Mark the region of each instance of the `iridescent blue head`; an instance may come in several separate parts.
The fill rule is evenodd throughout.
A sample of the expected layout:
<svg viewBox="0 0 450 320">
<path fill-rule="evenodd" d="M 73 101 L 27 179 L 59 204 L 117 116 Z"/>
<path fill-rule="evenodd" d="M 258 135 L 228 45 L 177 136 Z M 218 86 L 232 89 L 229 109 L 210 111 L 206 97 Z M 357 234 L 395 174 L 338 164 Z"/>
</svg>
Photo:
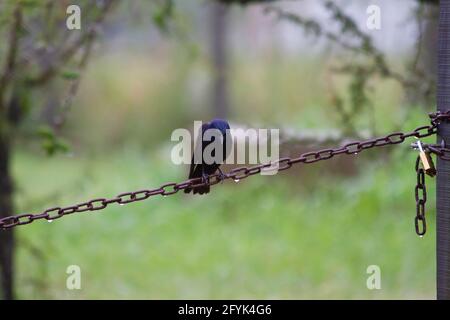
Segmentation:
<svg viewBox="0 0 450 320">
<path fill-rule="evenodd" d="M 228 130 L 230 129 L 229 123 L 227 121 L 220 119 L 213 119 L 209 124 L 209 128 L 214 128 L 220 130 L 223 134 Z"/>
</svg>

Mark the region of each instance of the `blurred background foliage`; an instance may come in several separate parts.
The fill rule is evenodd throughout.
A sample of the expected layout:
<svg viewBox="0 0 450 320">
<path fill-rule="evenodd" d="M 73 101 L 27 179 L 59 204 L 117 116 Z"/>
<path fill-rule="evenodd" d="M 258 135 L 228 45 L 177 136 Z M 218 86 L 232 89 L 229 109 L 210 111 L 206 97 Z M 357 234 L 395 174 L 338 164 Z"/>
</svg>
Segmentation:
<svg viewBox="0 0 450 320">
<path fill-rule="evenodd" d="M 57 28 L 47 42 L 41 29 L 28 39 L 44 51 L 35 59 L 36 67 L 16 76 L 25 84 L 9 91 L 20 100 L 20 111 L 26 113 L 14 130 L 15 149 L 11 156 L 15 213 L 34 212 L 57 205 L 68 205 L 92 198 L 114 195 L 129 190 L 155 187 L 167 181 L 186 179 L 187 169 L 170 163 L 171 131 L 181 127 L 191 129 L 195 120 L 207 120 L 222 114 L 236 126 L 277 128 L 292 133 L 281 154 L 292 154 L 329 145 L 318 139 L 304 145 L 305 136 L 326 136 L 335 131 L 333 145 L 347 140 L 413 128 L 428 122 L 426 112 L 434 110 L 434 40 L 437 6 L 427 1 L 375 1 L 381 8 L 382 30 L 366 29 L 366 7 L 374 1 L 269 1 L 246 6 L 193 0 L 117 2 L 102 22 L 96 24 L 92 48 L 82 47 L 58 69 L 54 77 L 35 89 L 25 83 L 47 63 L 43 59 L 69 35 L 86 31 L 67 31 L 63 22 L 68 1 L 22 1 L 29 33 L 43 21 L 43 12 L 52 2 Z M 17 229 L 16 292 L 17 298 L 98 298 L 102 299 L 135 298 L 332 298 L 434 298 L 435 279 L 433 198 L 428 203 L 430 229 L 426 237 L 419 240 L 413 229 L 414 206 L 415 154 L 406 144 L 293 169 L 273 177 L 257 177 L 238 183 L 228 182 L 218 186 L 206 197 L 178 195 L 125 206 L 112 207 L 100 212 L 74 215 L 51 223 L 37 222 Z M 73 263 L 82 269 L 82 290 L 66 290 L 66 268 Z M 382 267 L 382 290 L 368 290 L 366 268 L 374 264 Z M 86 9 L 90 1 L 70 1 L 81 5 L 83 24 L 98 19 L 104 1 L 93 1 L 98 8 Z M 15 1 L 2 1 L 0 29 L 7 34 Z M 7 55 L 7 44 L 1 43 L 1 58 Z M 435 192 L 430 180 L 430 198 Z"/>
</svg>

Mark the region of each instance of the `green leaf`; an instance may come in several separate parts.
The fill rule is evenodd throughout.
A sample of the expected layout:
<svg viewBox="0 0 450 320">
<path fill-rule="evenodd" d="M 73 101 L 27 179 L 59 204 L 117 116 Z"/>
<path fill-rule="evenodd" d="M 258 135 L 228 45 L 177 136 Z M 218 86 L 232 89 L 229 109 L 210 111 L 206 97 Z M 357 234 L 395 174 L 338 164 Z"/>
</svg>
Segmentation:
<svg viewBox="0 0 450 320">
<path fill-rule="evenodd" d="M 54 137 L 54 133 L 52 129 L 48 126 L 40 126 L 37 131 L 38 136 L 42 138 L 53 139 Z"/>
<path fill-rule="evenodd" d="M 80 74 L 76 71 L 68 70 L 64 70 L 66 71 L 62 71 L 61 74 L 62 77 L 67 80 L 75 80 L 79 78 Z"/>
<path fill-rule="evenodd" d="M 66 141 L 61 138 L 58 138 L 52 128 L 48 126 L 41 126 L 37 131 L 38 136 L 42 139 L 41 144 L 42 149 L 45 151 L 48 156 L 52 156 L 58 153 L 66 153 L 70 150 L 69 145 Z"/>
<path fill-rule="evenodd" d="M 154 13 L 152 18 L 154 23 L 159 29 L 163 31 L 167 31 L 168 29 L 168 20 L 172 17 L 173 13 L 173 4 L 172 0 L 166 0 L 161 4 L 157 5 L 157 6 Z"/>
</svg>

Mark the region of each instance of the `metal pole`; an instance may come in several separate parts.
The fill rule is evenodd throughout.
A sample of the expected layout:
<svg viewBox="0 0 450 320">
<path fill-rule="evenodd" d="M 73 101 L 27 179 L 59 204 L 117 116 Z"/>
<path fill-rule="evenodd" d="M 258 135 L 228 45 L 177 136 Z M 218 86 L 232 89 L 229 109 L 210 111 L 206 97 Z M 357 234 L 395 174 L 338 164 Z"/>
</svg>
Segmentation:
<svg viewBox="0 0 450 320">
<path fill-rule="evenodd" d="M 436 220 L 437 236 L 436 241 L 437 249 L 437 299 L 441 299 L 450 300 L 450 162 L 446 161 L 438 160 L 437 165 L 438 174 L 437 177 L 437 216 Z M 438 74 L 437 97 L 437 106 L 438 110 L 445 111 L 450 110 L 450 0 L 440 0 L 439 28 L 438 43 Z M 450 122 L 443 122 L 438 129 L 438 143 L 444 140 L 448 149 L 450 146 Z"/>
</svg>

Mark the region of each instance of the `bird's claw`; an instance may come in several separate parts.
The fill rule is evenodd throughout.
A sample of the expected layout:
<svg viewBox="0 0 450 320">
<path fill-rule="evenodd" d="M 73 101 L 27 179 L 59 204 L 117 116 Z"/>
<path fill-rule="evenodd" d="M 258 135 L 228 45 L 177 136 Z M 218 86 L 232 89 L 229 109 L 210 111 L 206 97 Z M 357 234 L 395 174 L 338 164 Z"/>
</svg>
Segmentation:
<svg viewBox="0 0 450 320">
<path fill-rule="evenodd" d="M 206 185 L 207 184 L 209 184 L 209 175 L 208 175 L 205 173 L 203 173 L 202 176 L 202 183 Z"/>
<path fill-rule="evenodd" d="M 223 182 L 227 177 L 222 171 L 219 167 L 218 169 L 219 173 L 218 175 L 218 179 L 219 179 L 222 184 Z"/>
</svg>

